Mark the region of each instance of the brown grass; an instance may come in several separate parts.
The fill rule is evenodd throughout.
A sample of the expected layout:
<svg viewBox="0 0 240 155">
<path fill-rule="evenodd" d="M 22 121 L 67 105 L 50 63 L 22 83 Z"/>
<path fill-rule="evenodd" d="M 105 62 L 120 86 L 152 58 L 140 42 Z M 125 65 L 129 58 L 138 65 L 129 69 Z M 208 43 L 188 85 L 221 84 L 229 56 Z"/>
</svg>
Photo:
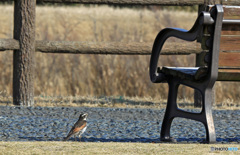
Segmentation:
<svg viewBox="0 0 240 155">
<path fill-rule="evenodd" d="M 138 154 L 136 155 L 143 154 L 181 154 L 185 155 L 192 154 L 200 154 L 198 155 L 218 153 L 223 154 L 235 154 L 239 153 L 239 145 L 225 144 L 224 145 L 220 144 L 180 144 L 176 144 L 142 143 L 90 143 L 68 142 L 0 142 L 0 146 L 1 152 L 0 154 L 90 154 L 88 155 L 95 154 L 121 154 L 119 155 L 126 154 L 132 154 L 130 155 Z M 221 148 L 230 147 L 238 148 L 238 151 L 211 151 L 211 147 Z"/>
<path fill-rule="evenodd" d="M 148 108 L 161 109 L 165 109 L 166 107 L 167 100 L 166 99 L 162 99 L 158 100 L 153 98 L 149 98 L 145 97 L 146 98 L 134 97 L 112 96 L 100 96 L 98 97 L 88 96 L 40 96 L 35 96 L 34 98 L 35 102 L 34 106 L 47 107 L 98 107 L 119 108 Z M 240 105 L 238 104 L 228 101 L 226 102 L 222 102 L 222 104 L 218 103 L 213 105 L 213 108 L 219 110 L 238 110 L 240 109 Z M 197 108 L 193 106 L 195 105 L 189 100 L 184 99 L 180 100 L 179 98 L 178 103 L 178 107 L 184 110 L 191 109 L 197 109 L 201 110 L 201 107 Z M 0 105 L 3 106 L 14 106 L 12 102 L 12 97 L 5 97 L 7 98 L 0 97 Z"/>
<path fill-rule="evenodd" d="M 55 97 L 62 96 L 124 96 L 145 98 L 152 98 L 159 101 L 167 99 L 167 84 L 152 84 L 149 79 L 148 70 L 150 56 L 127 56 L 105 55 L 78 55 L 56 54 L 48 54 L 36 53 L 35 76 L 35 95 L 44 97 L 51 96 Z M 164 27 L 179 27 L 187 29 L 191 28 L 198 13 L 189 12 L 160 10 L 135 9 L 123 8 L 114 8 L 106 6 L 98 6 L 85 7 L 81 6 L 73 7 L 65 7 L 41 6 L 37 7 L 36 30 L 36 40 L 57 40 L 80 41 L 107 41 L 126 42 L 131 41 L 150 42 L 152 43 L 157 33 Z M 7 51 L 0 54 L 0 98 L 11 98 L 12 90 L 12 52 Z M 239 94 L 240 90 L 239 83 L 223 83 L 217 82 L 216 87 L 217 93 L 216 97 L 219 104 L 232 103 L 239 105 Z M 13 6 L 5 6 L 0 6 L 0 22 L 0 38 L 12 38 L 13 26 Z M 195 64 L 194 56 L 161 56 L 161 64 L 168 65 L 187 66 Z M 193 102 L 193 91 L 185 87 L 180 87 L 179 99 L 185 101 Z M 180 40 L 173 39 L 172 42 Z"/>
</svg>

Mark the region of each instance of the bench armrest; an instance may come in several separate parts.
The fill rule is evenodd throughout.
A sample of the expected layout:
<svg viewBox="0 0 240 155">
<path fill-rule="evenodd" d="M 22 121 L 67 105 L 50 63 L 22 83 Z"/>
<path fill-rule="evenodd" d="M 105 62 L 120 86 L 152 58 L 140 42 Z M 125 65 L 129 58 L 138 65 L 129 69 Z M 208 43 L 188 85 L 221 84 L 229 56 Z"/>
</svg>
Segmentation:
<svg viewBox="0 0 240 155">
<path fill-rule="evenodd" d="M 192 41 L 196 40 L 198 36 L 202 30 L 203 24 L 209 25 L 214 23 L 214 21 L 211 17 L 210 13 L 206 12 L 201 12 L 203 13 L 200 13 L 194 25 L 189 31 L 184 29 L 176 28 L 166 28 L 160 31 L 155 39 L 153 46 L 152 51 L 150 62 L 150 68 L 149 72 L 150 74 L 150 78 L 153 83 L 158 83 L 162 82 L 166 80 L 166 78 L 163 73 L 157 72 L 157 66 L 159 57 L 163 46 L 166 40 L 170 37 L 174 37 L 188 41 Z"/>
</svg>

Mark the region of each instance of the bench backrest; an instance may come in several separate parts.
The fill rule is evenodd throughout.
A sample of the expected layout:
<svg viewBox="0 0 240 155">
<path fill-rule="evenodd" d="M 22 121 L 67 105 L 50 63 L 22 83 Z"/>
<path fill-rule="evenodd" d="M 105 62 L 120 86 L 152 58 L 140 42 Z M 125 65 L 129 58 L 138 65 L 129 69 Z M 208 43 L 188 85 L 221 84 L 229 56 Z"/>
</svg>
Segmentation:
<svg viewBox="0 0 240 155">
<path fill-rule="evenodd" d="M 234 67 L 240 67 L 240 22 L 238 24 L 237 22 L 234 24 L 228 23 L 224 23 L 223 21 L 221 36 L 220 48 L 219 61 L 219 67 L 225 67 L 229 66 Z M 225 6 L 224 9 L 224 21 L 233 20 L 238 20 L 240 21 L 240 6 Z"/>
<path fill-rule="evenodd" d="M 223 8 L 224 10 L 222 26 L 221 37 L 220 41 L 219 62 L 219 68 L 226 69 L 233 69 L 231 70 L 225 70 L 225 72 L 232 72 L 239 73 L 240 75 L 240 6 L 224 6 Z M 210 47 L 212 42 L 209 32 L 212 27 L 210 26 L 205 26 L 203 32 L 203 36 L 201 41 L 202 43 L 202 49 L 205 50 L 209 50 Z M 207 52 L 203 52 L 202 55 L 202 61 L 204 61 L 205 62 L 201 64 L 207 64 L 209 60 L 209 56 Z M 231 80 L 231 78 L 228 79 L 228 76 L 224 75 L 226 76 L 220 80 Z M 211 10 L 212 6 L 209 6 L 209 10 Z M 230 73 L 229 76 L 231 76 Z"/>
</svg>

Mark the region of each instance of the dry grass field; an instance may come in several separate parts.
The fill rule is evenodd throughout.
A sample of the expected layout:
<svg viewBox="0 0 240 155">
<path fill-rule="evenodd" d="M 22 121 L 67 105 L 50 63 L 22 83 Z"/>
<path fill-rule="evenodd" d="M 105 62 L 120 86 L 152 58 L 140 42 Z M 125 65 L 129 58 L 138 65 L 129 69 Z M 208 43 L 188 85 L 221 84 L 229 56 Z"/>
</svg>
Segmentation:
<svg viewBox="0 0 240 155">
<path fill-rule="evenodd" d="M 97 96 L 115 96 L 147 98 L 151 100 L 165 100 L 167 96 L 167 84 L 152 84 L 149 79 L 148 68 L 150 56 L 129 56 L 107 55 L 82 55 L 60 54 L 44 54 L 36 52 L 35 77 L 35 96 L 46 98 L 50 96 L 54 97 L 73 96 L 88 96 L 92 97 Z M 106 6 L 93 6 L 88 7 L 80 6 L 76 6 L 72 7 L 68 6 L 38 6 L 36 12 L 36 40 L 42 40 L 91 41 L 101 42 L 105 41 L 126 42 L 136 41 L 137 42 L 151 42 L 152 44 L 157 33 L 164 27 L 179 27 L 187 29 L 191 28 L 197 16 L 197 12 L 171 11 L 163 9 L 160 10 L 119 8 L 115 8 Z M 0 101 L 11 100 L 12 88 L 12 51 L 0 52 Z M 224 105 L 233 103 L 239 105 L 239 99 L 240 85 L 239 83 L 223 83 L 217 82 L 216 87 L 216 95 L 218 104 Z M 13 32 L 13 6 L 3 5 L 0 8 L 0 38 L 12 38 Z M 195 64 L 195 58 L 193 54 L 189 56 L 161 56 L 161 64 L 170 65 L 186 66 Z M 193 102 L 193 92 L 190 88 L 180 87 L 179 100 Z M 172 38 L 171 42 L 180 41 Z"/>
<path fill-rule="evenodd" d="M 172 144 L 150 143 L 90 143 L 68 142 L 0 142 L 0 146 L 1 152 L 0 154 L 59 154 L 76 154 L 93 155 L 97 154 L 99 155 L 104 154 L 109 154 L 113 155 L 114 154 L 118 155 L 127 154 L 131 155 L 150 154 L 179 154 L 183 155 L 196 154 L 202 155 L 203 154 L 239 154 L 239 145 L 227 144 L 221 145 L 223 144 Z M 211 147 L 220 148 L 227 148 L 229 147 L 238 148 L 238 151 L 211 151 Z"/>
</svg>

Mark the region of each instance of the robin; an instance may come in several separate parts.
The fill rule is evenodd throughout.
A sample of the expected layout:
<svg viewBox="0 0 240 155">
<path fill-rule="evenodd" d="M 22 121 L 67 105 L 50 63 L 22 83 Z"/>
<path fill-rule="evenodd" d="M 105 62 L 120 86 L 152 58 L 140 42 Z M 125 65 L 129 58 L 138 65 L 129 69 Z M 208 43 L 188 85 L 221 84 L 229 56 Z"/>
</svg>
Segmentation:
<svg viewBox="0 0 240 155">
<path fill-rule="evenodd" d="M 88 115 L 87 113 L 83 113 L 85 114 L 80 114 L 78 121 L 76 122 L 68 134 L 66 138 L 64 138 L 64 141 L 67 141 L 70 137 L 74 135 L 75 139 L 76 142 L 76 136 L 80 137 L 79 138 L 79 141 L 81 141 L 81 135 L 85 132 L 87 127 L 87 123 L 86 119 Z"/>
</svg>

